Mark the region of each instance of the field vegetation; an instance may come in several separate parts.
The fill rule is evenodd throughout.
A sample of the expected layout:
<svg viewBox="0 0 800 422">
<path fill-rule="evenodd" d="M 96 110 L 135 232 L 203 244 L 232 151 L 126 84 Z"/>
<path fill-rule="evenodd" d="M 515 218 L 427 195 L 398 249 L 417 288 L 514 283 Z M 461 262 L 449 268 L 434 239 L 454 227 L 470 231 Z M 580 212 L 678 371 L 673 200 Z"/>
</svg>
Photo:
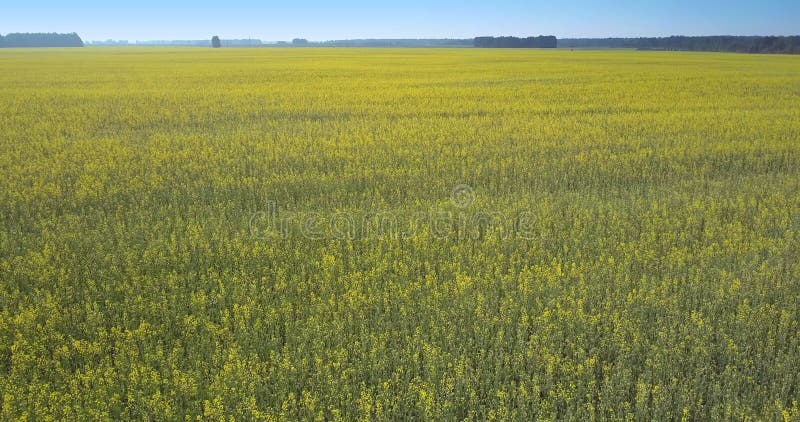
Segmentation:
<svg viewBox="0 0 800 422">
<path fill-rule="evenodd" d="M 668 52 L 454 49 L 260 49 L 97 48 L 96 50 L 0 50 L 0 419 L 425 420 L 799 420 L 800 409 L 800 57 Z"/>
</svg>

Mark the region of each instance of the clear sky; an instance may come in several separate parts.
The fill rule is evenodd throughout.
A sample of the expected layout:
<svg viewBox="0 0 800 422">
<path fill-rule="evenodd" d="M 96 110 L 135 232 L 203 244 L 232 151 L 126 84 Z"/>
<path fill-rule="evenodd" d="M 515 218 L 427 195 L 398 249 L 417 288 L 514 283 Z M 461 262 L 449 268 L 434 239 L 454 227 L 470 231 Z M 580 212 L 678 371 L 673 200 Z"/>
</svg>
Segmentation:
<svg viewBox="0 0 800 422">
<path fill-rule="evenodd" d="M 319 0 L 247 1 L 114 1 L 24 0 L 6 2 L 0 9 L 0 33 L 19 32 L 76 32 L 85 40 L 125 39 L 129 40 L 206 39 L 216 33 L 224 39 L 253 37 L 266 41 L 287 40 L 298 37 L 319 40 L 363 38 L 469 38 L 482 35 L 555 35 L 561 38 L 580 37 L 698 35 L 800 35 L 800 0 L 573 0 L 564 2 L 555 0 L 443 0 L 367 1 L 355 0 L 323 1 Z"/>
</svg>

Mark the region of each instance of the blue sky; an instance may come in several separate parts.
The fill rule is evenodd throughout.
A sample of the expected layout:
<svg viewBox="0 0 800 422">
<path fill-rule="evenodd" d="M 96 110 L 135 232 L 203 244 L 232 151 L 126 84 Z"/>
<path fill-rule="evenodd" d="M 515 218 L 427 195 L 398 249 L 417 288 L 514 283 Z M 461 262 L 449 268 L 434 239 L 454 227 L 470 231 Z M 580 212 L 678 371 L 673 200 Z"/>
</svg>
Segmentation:
<svg viewBox="0 0 800 422">
<path fill-rule="evenodd" d="M 719 0 L 667 0 L 658 2 L 645 0 L 574 0 L 565 2 L 529 0 L 453 0 L 435 1 L 413 0 L 387 2 L 351 0 L 329 1 L 314 0 L 273 2 L 269 1 L 127 1 L 31 1 L 10 1 L 0 8 L 0 33 L 19 32 L 77 32 L 86 40 L 123 39 L 132 40 L 178 39 L 205 39 L 216 33 L 223 38 L 258 38 L 264 40 L 287 40 L 297 37 L 319 40 L 355 38 L 468 38 L 480 35 L 555 35 L 561 38 L 574 37 L 699 35 L 800 35 L 800 0 L 723 1 Z"/>
</svg>

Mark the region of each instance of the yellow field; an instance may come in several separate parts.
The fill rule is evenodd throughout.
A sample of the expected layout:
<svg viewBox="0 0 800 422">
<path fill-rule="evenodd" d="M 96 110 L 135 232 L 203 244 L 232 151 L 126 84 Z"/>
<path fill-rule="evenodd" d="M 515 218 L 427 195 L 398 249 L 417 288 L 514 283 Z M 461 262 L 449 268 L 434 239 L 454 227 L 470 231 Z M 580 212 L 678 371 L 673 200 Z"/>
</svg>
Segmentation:
<svg viewBox="0 0 800 422">
<path fill-rule="evenodd" d="M 800 57 L 658 52 L 394 49 L 170 49 L 166 48 L 0 50 L 0 419 L 257 419 L 600 420 L 739 419 L 798 420 L 800 411 Z"/>
</svg>

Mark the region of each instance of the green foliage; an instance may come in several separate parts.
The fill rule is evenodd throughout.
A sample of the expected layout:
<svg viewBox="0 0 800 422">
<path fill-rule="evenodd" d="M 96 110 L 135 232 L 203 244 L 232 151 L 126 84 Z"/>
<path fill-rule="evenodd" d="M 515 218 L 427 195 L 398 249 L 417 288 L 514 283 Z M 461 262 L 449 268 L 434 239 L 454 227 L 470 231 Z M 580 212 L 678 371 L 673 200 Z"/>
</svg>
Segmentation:
<svg viewBox="0 0 800 422">
<path fill-rule="evenodd" d="M 800 419 L 800 143 L 800 62 L 797 57 L 666 53 L 492 50 L 222 49 L 113 49 L 0 52 L 0 292 L 0 420 L 24 419 L 447 420 L 678 420 Z M 249 222 L 273 200 L 282 212 L 357 215 L 385 212 L 408 216 L 421 211 L 529 213 L 532 237 L 504 234 L 490 226 L 475 238 L 415 225 L 403 237 L 387 234 L 352 237 L 253 236 Z M 461 183 L 471 187 L 475 200 L 454 207 L 450 190 Z"/>
<path fill-rule="evenodd" d="M 712 51 L 723 52 L 754 53 L 789 54 L 800 54 L 800 36 L 673 36 L 657 38 L 600 38 L 578 39 L 565 39 L 559 40 L 559 45 L 563 47 L 578 48 L 634 48 L 644 50 Z"/>
<path fill-rule="evenodd" d="M 50 33 L 9 33 L 4 37 L 0 36 L 0 47 L 83 47 L 84 45 L 80 37 L 75 33 L 64 34 Z"/>
<path fill-rule="evenodd" d="M 542 36 L 522 38 L 505 36 L 506 37 L 476 37 L 473 42 L 474 47 L 483 48 L 557 48 L 557 40 L 555 36 Z"/>
</svg>

